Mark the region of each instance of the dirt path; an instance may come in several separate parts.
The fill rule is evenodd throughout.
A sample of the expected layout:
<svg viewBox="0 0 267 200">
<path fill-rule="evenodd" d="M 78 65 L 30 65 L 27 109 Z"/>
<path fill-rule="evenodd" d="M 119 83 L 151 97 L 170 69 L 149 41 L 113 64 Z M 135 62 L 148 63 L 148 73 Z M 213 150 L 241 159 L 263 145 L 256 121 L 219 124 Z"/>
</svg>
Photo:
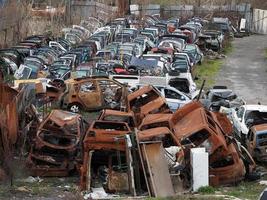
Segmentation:
<svg viewBox="0 0 267 200">
<path fill-rule="evenodd" d="M 267 48 L 267 35 L 253 35 L 249 37 L 240 38 L 236 38 L 233 42 L 234 51 L 226 58 L 224 66 L 221 69 L 216 79 L 216 85 L 225 85 L 232 89 L 239 95 L 249 104 L 255 104 L 259 102 L 267 105 L 267 59 L 264 58 L 264 49 Z"/>
</svg>

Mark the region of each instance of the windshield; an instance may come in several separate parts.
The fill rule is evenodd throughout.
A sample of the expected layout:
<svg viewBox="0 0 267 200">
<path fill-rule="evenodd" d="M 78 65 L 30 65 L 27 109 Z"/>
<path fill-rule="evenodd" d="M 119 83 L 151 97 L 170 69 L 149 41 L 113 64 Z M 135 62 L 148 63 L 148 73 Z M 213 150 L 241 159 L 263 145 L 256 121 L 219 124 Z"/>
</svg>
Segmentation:
<svg viewBox="0 0 267 200">
<path fill-rule="evenodd" d="M 251 111 L 252 110 L 247 110 L 245 114 L 245 124 L 249 127 L 256 125 L 263 124 L 263 123 L 267 123 L 267 112 L 260 112 L 256 110 L 255 112 L 255 110 Z"/>
<path fill-rule="evenodd" d="M 189 68 L 188 70 L 188 66 L 186 62 L 175 62 L 175 64 L 174 62 L 172 66 L 174 69 L 178 69 L 181 73 L 185 73 L 188 72 Z"/>
</svg>

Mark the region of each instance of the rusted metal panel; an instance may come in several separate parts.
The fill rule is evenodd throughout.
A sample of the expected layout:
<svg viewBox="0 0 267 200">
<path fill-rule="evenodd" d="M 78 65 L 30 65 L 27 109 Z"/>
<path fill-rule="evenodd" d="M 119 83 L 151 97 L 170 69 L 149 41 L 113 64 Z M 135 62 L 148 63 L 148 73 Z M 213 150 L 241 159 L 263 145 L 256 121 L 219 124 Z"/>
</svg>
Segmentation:
<svg viewBox="0 0 267 200">
<path fill-rule="evenodd" d="M 165 99 L 156 89 L 151 86 L 145 86 L 127 96 L 127 105 L 128 111 L 134 111 L 137 123 L 138 124 L 140 124 L 142 120 L 147 114 L 166 113 L 170 113 L 170 111 Z"/>
<path fill-rule="evenodd" d="M 147 165 L 147 169 L 150 175 L 149 178 L 149 183 L 152 193 L 153 196 L 158 197 L 167 197 L 174 196 L 174 191 L 167 163 L 165 158 L 164 153 L 163 147 L 161 142 L 156 142 L 158 143 L 140 143 L 141 147 L 144 160 L 145 160 Z"/>
<path fill-rule="evenodd" d="M 114 170 L 109 170 L 108 177 L 108 190 L 115 192 L 125 192 L 129 190 L 129 184 L 128 175 L 127 173 L 112 171 Z"/>
<path fill-rule="evenodd" d="M 231 136 L 233 132 L 233 126 L 230 121 L 227 117 L 226 114 L 221 113 L 217 112 L 211 113 L 216 116 L 213 118 L 217 121 L 221 128 L 224 134 L 229 135 Z"/>
<path fill-rule="evenodd" d="M 45 146 L 49 147 L 50 148 L 64 150 L 73 151 L 77 146 L 80 141 L 82 134 L 80 128 L 80 120 L 81 116 L 76 114 L 64 111 L 58 110 L 53 110 L 44 121 L 43 121 L 38 129 L 36 136 L 36 141 L 35 148 L 39 149 Z"/>
<path fill-rule="evenodd" d="M 170 129 L 171 129 L 172 125 L 171 126 L 172 121 L 171 121 L 173 114 L 148 114 L 142 121 L 138 129 L 142 131 L 147 129 L 159 127 L 166 127 Z"/>
<path fill-rule="evenodd" d="M 7 136 L 10 142 L 10 144 L 15 144 L 17 140 L 18 128 L 18 121 L 17 102 L 16 98 L 18 94 L 18 92 L 17 91 L 4 84 L 0 84 L 0 107 L 2 111 L 1 123 L 2 124 L 0 125 L 5 127 Z"/>
<path fill-rule="evenodd" d="M 33 140 L 32 148 L 27 160 L 27 165 L 30 169 L 31 174 L 37 176 L 67 176 L 71 170 L 75 169 L 76 159 L 78 159 L 77 153 L 80 148 L 82 138 L 84 134 L 83 130 L 81 130 L 82 124 L 81 116 L 77 114 L 59 110 L 53 110 L 43 121 L 39 126 L 35 137 Z"/>
<path fill-rule="evenodd" d="M 261 162 L 266 162 L 267 160 L 267 124 L 258 124 L 260 125 L 255 125 L 251 127 L 248 134 L 247 143 L 247 148 L 249 152 L 256 161 Z"/>
<path fill-rule="evenodd" d="M 216 159 L 217 160 L 211 163 L 210 164 L 210 168 L 209 172 L 210 176 L 210 185 L 215 186 L 230 184 L 236 183 L 239 182 L 244 179 L 244 177 L 246 172 L 245 167 L 242 160 L 239 155 L 233 143 L 228 146 L 227 153 L 229 154 L 220 157 Z"/>
<path fill-rule="evenodd" d="M 137 127 L 137 125 L 134 114 L 133 112 L 124 112 L 115 110 L 105 109 L 101 112 L 101 113 L 98 119 L 98 120 L 109 121 L 117 121 L 124 122 L 128 123 L 128 125 L 131 129 L 132 130 Z"/>
</svg>

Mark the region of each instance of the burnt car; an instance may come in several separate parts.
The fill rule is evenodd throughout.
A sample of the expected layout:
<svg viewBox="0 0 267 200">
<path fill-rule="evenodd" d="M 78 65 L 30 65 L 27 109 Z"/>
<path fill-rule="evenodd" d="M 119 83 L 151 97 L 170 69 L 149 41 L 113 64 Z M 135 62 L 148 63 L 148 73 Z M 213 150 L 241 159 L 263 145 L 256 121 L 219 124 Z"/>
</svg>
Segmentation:
<svg viewBox="0 0 267 200">
<path fill-rule="evenodd" d="M 255 168 L 255 163 L 247 151 L 242 151 L 243 147 L 232 138 L 233 130 L 231 123 L 224 114 L 211 112 L 207 110 L 198 102 L 192 102 L 177 110 L 173 115 L 172 121 L 174 133 L 181 143 L 185 148 L 185 153 L 187 156 L 188 149 L 195 147 L 205 147 L 207 152 L 209 153 L 209 174 L 210 184 L 214 186 L 236 183 L 244 179 L 246 174 L 252 173 Z"/>
<path fill-rule="evenodd" d="M 229 89 L 225 86 L 215 86 L 207 92 L 206 95 L 207 96 L 206 100 L 204 100 L 205 103 L 207 108 L 213 111 L 219 111 L 221 106 L 229 108 L 233 108 L 238 107 L 245 104 L 245 102 L 242 98 L 238 97 L 236 93 L 230 89 Z"/>
<path fill-rule="evenodd" d="M 109 79 L 105 77 L 87 77 L 83 78 L 71 79 L 65 81 L 66 89 L 64 93 L 61 97 L 61 106 L 63 109 L 67 109 L 73 112 L 78 112 L 82 110 L 98 110 L 104 108 L 110 108 L 114 109 L 125 108 L 125 99 L 127 95 L 127 88 L 122 84 L 114 80 Z"/>
<path fill-rule="evenodd" d="M 68 176 L 70 172 L 76 169 L 76 162 L 82 157 L 79 154 L 84 136 L 85 132 L 87 129 L 87 124 L 80 115 L 73 113 L 60 110 L 53 110 L 43 121 L 39 126 L 35 135 L 32 136 L 32 141 L 30 142 L 31 150 L 27 160 L 27 165 L 30 169 L 30 173 L 34 176 Z"/>
<path fill-rule="evenodd" d="M 152 86 L 148 85 L 147 85 L 132 93 L 127 96 L 127 105 L 128 111 L 132 111 L 134 112 L 137 123 L 138 124 L 140 124 L 142 120 L 147 114 L 166 113 L 171 113 L 171 112 L 165 99 L 160 93 L 159 91 Z"/>
<path fill-rule="evenodd" d="M 83 164 L 81 168 L 81 188 L 84 189 L 90 190 L 90 188 L 100 184 L 104 187 L 104 189 L 110 192 L 118 192 L 129 191 L 129 186 L 130 182 L 128 178 L 129 173 L 128 166 L 126 159 L 127 144 L 126 135 L 132 133 L 129 127 L 126 122 L 103 121 L 97 120 L 92 123 L 90 127 L 87 131 L 85 138 L 83 142 Z"/>
<path fill-rule="evenodd" d="M 267 160 L 267 125 L 266 123 L 264 124 L 256 125 L 251 127 L 248 133 L 247 144 L 247 148 L 249 152 L 256 161 L 261 162 L 266 162 Z"/>
</svg>

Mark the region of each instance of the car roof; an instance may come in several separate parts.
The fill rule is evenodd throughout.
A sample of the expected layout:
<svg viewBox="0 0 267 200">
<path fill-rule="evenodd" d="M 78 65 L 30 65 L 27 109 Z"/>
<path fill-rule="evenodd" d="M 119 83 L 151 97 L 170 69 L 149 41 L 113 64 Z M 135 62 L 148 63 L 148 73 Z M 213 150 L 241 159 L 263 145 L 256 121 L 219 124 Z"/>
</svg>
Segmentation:
<svg viewBox="0 0 267 200">
<path fill-rule="evenodd" d="M 253 104 L 247 105 L 249 104 L 241 106 L 243 107 L 247 110 L 253 110 L 263 112 L 267 112 L 267 105 L 263 105 Z"/>
</svg>

